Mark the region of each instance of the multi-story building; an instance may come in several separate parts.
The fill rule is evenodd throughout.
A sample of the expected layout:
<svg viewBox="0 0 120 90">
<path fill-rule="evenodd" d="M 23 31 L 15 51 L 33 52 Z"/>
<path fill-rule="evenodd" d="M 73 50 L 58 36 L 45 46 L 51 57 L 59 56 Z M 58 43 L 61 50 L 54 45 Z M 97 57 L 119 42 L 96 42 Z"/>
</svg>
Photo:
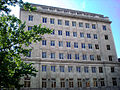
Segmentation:
<svg viewBox="0 0 120 90">
<path fill-rule="evenodd" d="M 103 15 L 73 10 L 49 6 L 32 4 L 32 5 L 37 7 L 37 11 L 31 12 L 26 11 L 22 9 L 20 9 L 20 18 L 23 22 L 26 21 L 26 30 L 31 30 L 33 25 L 37 25 L 42 24 L 43 28 L 44 26 L 48 28 L 53 29 L 53 32 L 50 34 L 46 34 L 43 36 L 43 40 L 37 43 L 30 44 L 33 48 L 32 52 L 30 57 L 24 57 L 23 59 L 27 62 L 32 62 L 38 71 L 37 76 L 35 77 L 25 78 L 20 82 L 25 84 L 25 87 L 36 88 L 44 88 L 44 90 L 56 89 L 63 90 L 66 88 L 75 90 L 82 89 L 86 89 L 98 90 L 96 89 L 107 90 L 104 88 L 107 88 L 113 90 L 118 90 L 120 85 L 120 64 L 118 61 L 113 38 L 112 34 L 111 25 L 110 27 L 111 22 L 108 17 L 104 17 Z"/>
</svg>

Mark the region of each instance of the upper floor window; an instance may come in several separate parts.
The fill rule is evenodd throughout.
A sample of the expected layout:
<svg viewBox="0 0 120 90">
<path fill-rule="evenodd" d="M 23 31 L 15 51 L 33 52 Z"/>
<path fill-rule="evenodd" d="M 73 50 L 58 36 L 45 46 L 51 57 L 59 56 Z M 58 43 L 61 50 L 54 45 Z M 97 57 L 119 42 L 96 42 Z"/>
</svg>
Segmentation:
<svg viewBox="0 0 120 90">
<path fill-rule="evenodd" d="M 42 65 L 42 72 L 46 72 L 47 70 L 47 66 L 46 65 Z"/>
<path fill-rule="evenodd" d="M 105 37 L 105 40 L 108 40 L 108 35 L 103 36 Z"/>
<path fill-rule="evenodd" d="M 56 34 L 55 33 L 55 30 L 53 30 L 51 34 L 52 35 Z"/>
<path fill-rule="evenodd" d="M 56 71 L 55 66 L 51 66 L 51 71 L 55 72 Z"/>
<path fill-rule="evenodd" d="M 74 21 L 72 21 L 72 26 L 76 27 L 74 26 L 76 26 L 76 22 Z"/>
<path fill-rule="evenodd" d="M 55 41 L 51 41 L 51 46 L 55 46 Z"/>
<path fill-rule="evenodd" d="M 112 73 L 115 72 L 114 67 L 111 67 L 111 71 Z"/>
<path fill-rule="evenodd" d="M 94 36 L 94 39 L 97 39 L 97 34 L 92 35 Z"/>
<path fill-rule="evenodd" d="M 85 23 L 86 28 L 90 28 L 89 23 Z"/>
<path fill-rule="evenodd" d="M 74 48 L 78 48 L 78 42 L 74 42 Z"/>
<path fill-rule="evenodd" d="M 66 31 L 66 36 L 70 36 L 70 31 Z"/>
<path fill-rule="evenodd" d="M 46 52 L 42 52 L 42 58 L 46 58 L 47 57 Z"/>
<path fill-rule="evenodd" d="M 103 30 L 106 30 L 106 26 L 104 24 L 103 26 Z"/>
<path fill-rule="evenodd" d="M 79 27 L 83 27 L 83 23 L 81 22 L 79 22 Z"/>
<path fill-rule="evenodd" d="M 87 73 L 89 72 L 88 67 L 84 67 L 84 72 Z"/>
<path fill-rule="evenodd" d="M 113 58 L 110 54 L 108 57 L 110 62 L 111 60 L 112 62 L 112 58 Z"/>
<path fill-rule="evenodd" d="M 42 40 L 42 45 L 46 45 L 46 40 Z"/>
<path fill-rule="evenodd" d="M 87 38 L 91 38 L 91 35 L 89 34 L 87 34 Z"/>
<path fill-rule="evenodd" d="M 72 55 L 71 54 L 67 54 L 67 59 L 72 59 Z"/>
<path fill-rule="evenodd" d="M 31 21 L 33 21 L 33 16 L 31 15 L 30 14 L 28 20 Z"/>
<path fill-rule="evenodd" d="M 106 45 L 107 50 L 110 50 L 110 45 Z"/>
<path fill-rule="evenodd" d="M 73 32 L 73 37 L 77 37 L 77 32 Z"/>
<path fill-rule="evenodd" d="M 84 33 L 81 32 L 80 35 L 80 37 L 84 37 Z"/>
<path fill-rule="evenodd" d="M 103 67 L 99 67 L 99 73 L 103 73 Z"/>
<path fill-rule="evenodd" d="M 81 43 L 81 47 L 84 48 L 85 48 L 85 43 Z"/>
<path fill-rule="evenodd" d="M 63 47 L 63 41 L 59 41 L 59 47 Z"/>
<path fill-rule="evenodd" d="M 64 54 L 63 53 L 59 53 L 59 59 L 64 59 Z"/>
<path fill-rule="evenodd" d="M 54 19 L 52 18 L 50 18 L 50 24 L 54 24 Z"/>
<path fill-rule="evenodd" d="M 68 66 L 68 72 L 72 72 L 72 68 L 74 68 L 72 66 Z"/>
<path fill-rule="evenodd" d="M 90 60 L 94 60 L 94 55 L 90 55 Z"/>
<path fill-rule="evenodd" d="M 31 30 L 32 30 L 32 26 L 28 26 L 28 31 Z"/>
<path fill-rule="evenodd" d="M 96 29 L 96 24 L 92 24 L 92 29 Z"/>
<path fill-rule="evenodd" d="M 58 30 L 58 35 L 62 35 L 62 30 Z"/>
<path fill-rule="evenodd" d="M 95 49 L 99 49 L 99 45 L 97 44 L 95 44 Z"/>
<path fill-rule="evenodd" d="M 92 73 L 96 73 L 96 67 L 91 67 L 92 71 Z"/>
<path fill-rule="evenodd" d="M 82 55 L 83 60 L 87 60 L 87 55 L 85 54 Z"/>
<path fill-rule="evenodd" d="M 79 60 L 79 54 L 75 54 L 75 60 Z"/>
<path fill-rule="evenodd" d="M 51 59 L 54 59 L 55 57 L 55 53 L 51 53 Z"/>
<path fill-rule="evenodd" d="M 81 69 L 78 65 L 76 68 L 76 72 L 80 72 L 81 70 Z"/>
<path fill-rule="evenodd" d="M 101 61 L 101 56 L 99 55 L 97 55 L 97 60 L 100 61 Z"/>
<path fill-rule="evenodd" d="M 47 23 L 47 18 L 43 17 L 42 20 L 43 23 Z"/>
<path fill-rule="evenodd" d="M 64 72 L 64 66 L 60 66 L 60 72 Z"/>
<path fill-rule="evenodd" d="M 71 47 L 71 43 L 70 42 L 66 42 L 66 45 L 67 47 Z"/>
<path fill-rule="evenodd" d="M 91 49 L 92 49 L 92 44 L 88 44 L 88 48 Z"/>
<path fill-rule="evenodd" d="M 69 21 L 67 20 L 65 20 L 65 26 L 69 26 Z"/>
<path fill-rule="evenodd" d="M 62 20 L 58 19 L 58 25 L 62 25 Z"/>
</svg>

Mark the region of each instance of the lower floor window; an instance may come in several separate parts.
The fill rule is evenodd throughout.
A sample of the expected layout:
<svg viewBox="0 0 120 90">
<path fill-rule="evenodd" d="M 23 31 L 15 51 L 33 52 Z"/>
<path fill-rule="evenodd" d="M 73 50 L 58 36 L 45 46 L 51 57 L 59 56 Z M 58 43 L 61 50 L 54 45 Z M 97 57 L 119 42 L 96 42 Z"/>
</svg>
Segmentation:
<svg viewBox="0 0 120 90">
<path fill-rule="evenodd" d="M 73 83 L 73 79 L 71 79 L 73 78 L 69 79 L 69 87 L 72 88 L 74 87 Z"/>
<path fill-rule="evenodd" d="M 47 82 L 45 78 L 42 78 L 42 88 L 46 88 L 47 86 Z"/>
<path fill-rule="evenodd" d="M 101 86 L 105 86 L 104 79 L 105 78 L 101 78 L 100 80 Z"/>
<path fill-rule="evenodd" d="M 65 86 L 65 79 L 63 78 L 60 79 L 61 88 L 64 88 Z"/>
<path fill-rule="evenodd" d="M 51 86 L 52 88 L 56 88 L 56 79 L 52 78 L 54 79 L 51 79 Z"/>
<path fill-rule="evenodd" d="M 29 78 L 28 76 L 24 78 L 24 87 L 30 87 L 30 76 Z"/>
<path fill-rule="evenodd" d="M 82 83 L 81 79 L 77 79 L 77 81 L 78 87 L 82 87 Z"/>
</svg>

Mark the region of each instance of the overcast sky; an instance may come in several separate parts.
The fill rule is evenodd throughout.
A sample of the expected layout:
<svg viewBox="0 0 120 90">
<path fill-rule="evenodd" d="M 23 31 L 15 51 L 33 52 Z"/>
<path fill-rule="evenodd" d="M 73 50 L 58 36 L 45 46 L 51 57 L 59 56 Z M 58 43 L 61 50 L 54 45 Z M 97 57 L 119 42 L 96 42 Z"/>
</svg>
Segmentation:
<svg viewBox="0 0 120 90">
<path fill-rule="evenodd" d="M 65 8 L 77 10 L 89 12 L 94 13 L 101 14 L 109 17 L 112 22 L 111 26 L 112 28 L 113 35 L 115 44 L 118 57 L 120 58 L 120 27 L 119 29 L 120 23 L 120 0 L 24 0 L 22 1 L 38 4 L 47 5 L 52 6 Z M 15 16 L 19 17 L 19 7 L 15 7 L 15 9 L 13 6 L 12 11 L 13 9 L 12 14 L 15 14 Z"/>
</svg>

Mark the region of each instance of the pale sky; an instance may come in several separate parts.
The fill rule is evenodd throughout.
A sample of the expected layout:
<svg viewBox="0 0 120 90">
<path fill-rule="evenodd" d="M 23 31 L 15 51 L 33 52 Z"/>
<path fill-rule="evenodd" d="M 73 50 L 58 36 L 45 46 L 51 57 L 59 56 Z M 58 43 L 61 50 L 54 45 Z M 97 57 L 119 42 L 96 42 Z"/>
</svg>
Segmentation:
<svg viewBox="0 0 120 90">
<path fill-rule="evenodd" d="M 100 14 L 104 15 L 109 17 L 112 22 L 111 27 L 112 27 L 112 31 L 114 39 L 115 44 L 118 57 L 120 58 L 120 32 L 119 28 L 120 24 L 120 0 L 23 0 L 23 1 L 31 3 L 40 4 L 45 5 L 58 7 L 70 9 L 83 11 L 88 12 Z M 15 14 L 15 16 L 19 17 L 19 8 L 18 6 L 16 7 L 12 7 L 12 14 Z"/>
</svg>

